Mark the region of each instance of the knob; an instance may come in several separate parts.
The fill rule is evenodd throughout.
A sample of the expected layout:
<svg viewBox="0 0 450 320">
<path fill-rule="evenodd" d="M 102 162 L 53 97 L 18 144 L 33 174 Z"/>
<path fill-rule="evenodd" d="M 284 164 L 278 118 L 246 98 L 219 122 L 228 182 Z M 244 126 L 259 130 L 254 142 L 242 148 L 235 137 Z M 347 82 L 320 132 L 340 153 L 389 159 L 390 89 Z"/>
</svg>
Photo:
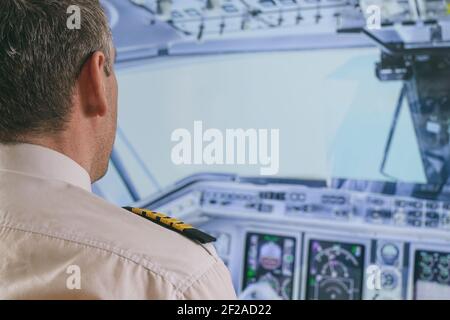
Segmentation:
<svg viewBox="0 0 450 320">
<path fill-rule="evenodd" d="M 398 284 L 398 278 L 396 274 L 394 272 L 390 271 L 383 271 L 381 275 L 381 284 L 383 289 L 392 290 L 396 288 Z"/>
</svg>

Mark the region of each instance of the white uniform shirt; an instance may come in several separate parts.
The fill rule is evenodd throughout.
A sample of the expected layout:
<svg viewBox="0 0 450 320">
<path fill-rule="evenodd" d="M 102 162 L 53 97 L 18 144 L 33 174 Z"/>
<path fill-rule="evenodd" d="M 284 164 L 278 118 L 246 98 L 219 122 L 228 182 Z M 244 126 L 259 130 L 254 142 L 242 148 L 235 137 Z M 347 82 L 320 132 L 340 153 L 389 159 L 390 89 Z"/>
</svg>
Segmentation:
<svg viewBox="0 0 450 320">
<path fill-rule="evenodd" d="M 17 145 L 0 145 L 0 299 L 236 299 L 228 270 L 218 257 L 211 244 L 199 245 L 177 233 L 108 203 L 91 193 L 91 183 L 88 173 L 73 160 L 55 151 L 35 145 L 21 144 Z"/>
</svg>

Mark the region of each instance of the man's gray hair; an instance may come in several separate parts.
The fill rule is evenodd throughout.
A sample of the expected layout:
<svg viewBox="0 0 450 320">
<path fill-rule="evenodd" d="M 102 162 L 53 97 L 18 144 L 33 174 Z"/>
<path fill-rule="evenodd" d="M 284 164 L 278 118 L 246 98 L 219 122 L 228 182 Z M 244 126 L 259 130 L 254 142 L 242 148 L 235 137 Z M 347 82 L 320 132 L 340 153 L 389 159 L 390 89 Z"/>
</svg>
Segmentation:
<svg viewBox="0 0 450 320">
<path fill-rule="evenodd" d="M 112 37 L 106 16 L 98 0 L 0 0 L 0 143 L 11 143 L 20 142 L 30 135 L 52 134 L 63 130 L 71 115 L 72 100 L 75 84 L 84 64 L 95 51 L 103 51 L 107 60 L 105 71 L 108 76 L 112 67 L 110 54 L 112 46 Z M 80 29 L 68 28 L 68 20 L 71 16 L 68 8 L 74 5 L 79 8 L 81 20 Z"/>
</svg>

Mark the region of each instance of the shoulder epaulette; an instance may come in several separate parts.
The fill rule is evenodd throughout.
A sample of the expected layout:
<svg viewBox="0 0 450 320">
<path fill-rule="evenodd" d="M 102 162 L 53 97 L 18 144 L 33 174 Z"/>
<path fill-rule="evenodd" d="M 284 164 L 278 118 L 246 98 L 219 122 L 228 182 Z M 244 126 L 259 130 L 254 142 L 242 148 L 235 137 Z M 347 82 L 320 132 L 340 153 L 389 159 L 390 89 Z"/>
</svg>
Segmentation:
<svg viewBox="0 0 450 320">
<path fill-rule="evenodd" d="M 186 237 L 192 240 L 197 241 L 202 244 L 204 244 L 216 241 L 216 238 L 195 228 L 191 225 L 185 223 L 175 218 L 173 218 L 164 214 L 145 209 L 136 208 L 130 207 L 124 207 L 124 209 L 129 211 L 144 218 L 164 227 L 181 234 Z"/>
</svg>

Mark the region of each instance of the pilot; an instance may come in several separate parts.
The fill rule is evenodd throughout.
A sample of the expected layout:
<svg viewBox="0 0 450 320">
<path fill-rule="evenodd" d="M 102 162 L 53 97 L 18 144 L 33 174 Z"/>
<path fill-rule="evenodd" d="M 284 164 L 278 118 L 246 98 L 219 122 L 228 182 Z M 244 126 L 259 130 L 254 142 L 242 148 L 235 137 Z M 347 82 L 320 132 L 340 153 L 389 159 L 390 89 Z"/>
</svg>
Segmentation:
<svg viewBox="0 0 450 320">
<path fill-rule="evenodd" d="M 105 175 L 116 132 L 118 88 L 113 66 L 115 57 L 110 30 L 98 0 L 0 0 L 0 299 L 232 299 L 236 297 L 227 268 L 217 255 L 211 243 L 202 243 L 195 238 L 162 226 L 133 213 L 106 202 L 91 192 L 91 184 Z M 78 28 L 75 22 L 77 9 L 81 23 Z"/>
</svg>

